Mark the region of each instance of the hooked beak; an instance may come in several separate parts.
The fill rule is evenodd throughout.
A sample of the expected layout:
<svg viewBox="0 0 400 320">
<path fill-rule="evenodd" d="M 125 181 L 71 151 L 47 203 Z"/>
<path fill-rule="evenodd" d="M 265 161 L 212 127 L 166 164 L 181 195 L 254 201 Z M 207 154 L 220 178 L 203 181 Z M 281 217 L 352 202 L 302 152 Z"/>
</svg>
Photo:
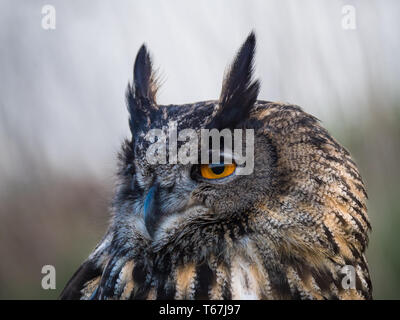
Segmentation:
<svg viewBox="0 0 400 320">
<path fill-rule="evenodd" d="M 144 220 L 146 228 L 150 236 L 153 237 L 155 231 L 160 217 L 161 213 L 159 209 L 159 196 L 158 198 L 159 185 L 157 184 L 151 187 L 148 192 L 145 199 L 144 204 Z"/>
</svg>

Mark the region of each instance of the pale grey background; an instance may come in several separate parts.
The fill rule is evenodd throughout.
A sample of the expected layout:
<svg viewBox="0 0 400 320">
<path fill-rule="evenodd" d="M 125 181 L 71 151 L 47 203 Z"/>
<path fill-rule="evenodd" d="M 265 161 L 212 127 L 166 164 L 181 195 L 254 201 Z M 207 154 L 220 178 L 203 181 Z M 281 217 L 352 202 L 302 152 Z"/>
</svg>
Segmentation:
<svg viewBox="0 0 400 320">
<path fill-rule="evenodd" d="M 127 83 L 131 81 L 133 61 L 138 49 L 143 42 L 147 43 L 164 82 L 158 100 L 160 104 L 185 103 L 218 98 L 224 69 L 251 30 L 257 33 L 256 75 L 262 80 L 260 99 L 290 102 L 317 116 L 354 155 L 366 180 L 370 196 L 370 213 L 374 229 L 370 252 L 377 297 L 399 297 L 400 269 L 397 229 L 400 225 L 398 198 L 399 119 L 400 41 L 400 2 L 395 0 L 375 1 L 306 0 L 234 1 L 122 1 L 88 0 L 59 1 L 0 0 L 0 220 L 0 252 L 3 261 L 0 270 L 0 297 L 55 297 L 54 293 L 43 293 L 39 286 L 41 264 L 56 264 L 62 276 L 57 289 L 61 289 L 67 279 L 100 237 L 107 225 L 107 206 L 112 190 L 116 153 L 123 138 L 129 135 L 124 93 Z M 46 3 L 56 7 L 56 30 L 46 31 L 41 28 L 41 9 Z M 342 29 L 342 6 L 355 5 L 357 17 L 357 30 Z"/>
</svg>

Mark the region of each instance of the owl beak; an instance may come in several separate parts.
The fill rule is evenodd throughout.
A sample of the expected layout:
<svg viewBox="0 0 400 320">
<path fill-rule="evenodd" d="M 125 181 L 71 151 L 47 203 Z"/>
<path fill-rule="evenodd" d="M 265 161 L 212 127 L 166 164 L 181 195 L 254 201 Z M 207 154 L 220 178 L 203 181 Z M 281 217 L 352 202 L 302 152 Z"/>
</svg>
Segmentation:
<svg viewBox="0 0 400 320">
<path fill-rule="evenodd" d="M 153 237 L 156 228 L 159 220 L 160 213 L 158 203 L 158 197 L 159 185 L 157 184 L 151 187 L 148 192 L 145 199 L 144 204 L 144 220 L 146 228 L 150 236 Z"/>
</svg>

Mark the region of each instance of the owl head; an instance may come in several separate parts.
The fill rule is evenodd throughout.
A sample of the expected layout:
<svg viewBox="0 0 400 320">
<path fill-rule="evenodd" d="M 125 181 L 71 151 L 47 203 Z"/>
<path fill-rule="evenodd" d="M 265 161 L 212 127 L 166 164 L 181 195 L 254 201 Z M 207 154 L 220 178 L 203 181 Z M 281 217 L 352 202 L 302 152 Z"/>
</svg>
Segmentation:
<svg viewBox="0 0 400 320">
<path fill-rule="evenodd" d="M 176 228 L 179 221 L 195 223 L 198 218 L 218 221 L 227 221 L 245 216 L 244 212 L 249 210 L 273 191 L 276 158 L 273 146 L 265 135 L 257 134 L 255 147 L 258 151 L 247 155 L 247 160 L 252 162 L 252 174 L 237 174 L 244 166 L 239 166 L 232 152 L 226 152 L 227 139 L 222 135 L 216 145 L 221 150 L 213 150 L 212 142 L 201 136 L 200 130 L 232 131 L 231 138 L 235 129 L 251 129 L 253 133 L 255 127 L 262 125 L 249 115 L 257 108 L 257 96 L 259 89 L 259 82 L 252 79 L 252 74 L 255 45 L 255 37 L 252 33 L 243 45 L 225 76 L 219 100 L 183 105 L 158 105 L 156 101 L 157 84 L 149 54 L 145 46 L 140 49 L 134 65 L 134 83 L 127 88 L 127 98 L 132 139 L 125 142 L 121 158 L 122 192 L 116 203 L 125 205 L 131 202 L 139 219 L 144 221 L 143 233 L 152 240 L 163 238 L 171 227 Z M 189 129 L 198 134 L 197 143 L 191 147 L 197 147 L 198 160 L 185 164 L 175 160 L 169 150 L 173 142 L 169 140 L 166 145 L 166 163 L 152 162 L 148 155 L 151 144 L 149 137 L 149 132 L 169 127 L 172 122 L 176 125 L 176 135 Z M 244 131 L 240 141 L 242 152 L 246 151 L 246 131 Z M 212 151 L 221 151 L 218 158 L 218 163 L 212 163 L 211 155 Z M 176 151 L 184 147 L 182 141 L 177 141 Z M 210 156 L 202 163 L 205 153 Z M 198 228 L 190 228 L 192 232 Z"/>
<path fill-rule="evenodd" d="M 112 207 L 113 216 L 107 234 L 86 262 L 85 270 L 90 270 L 92 281 L 82 276 L 74 283 L 86 297 L 177 298 L 370 298 L 371 286 L 364 252 L 368 241 L 369 222 L 366 211 L 366 192 L 358 170 L 349 153 L 320 125 L 318 120 L 294 105 L 258 100 L 260 83 L 252 77 L 255 51 L 255 36 L 252 32 L 241 47 L 225 74 L 219 99 L 182 105 L 159 105 L 156 99 L 158 84 L 149 53 L 144 45 L 140 48 L 134 65 L 133 80 L 126 91 L 131 137 L 124 142 L 119 156 L 118 185 Z M 240 139 L 244 151 L 251 144 L 252 171 L 248 174 L 239 174 L 241 165 L 234 155 L 225 153 L 226 140 L 222 138 L 217 148 L 220 153 L 219 161 L 181 163 L 168 153 L 166 163 L 152 162 L 147 153 L 154 142 L 148 139 L 149 133 L 169 127 L 169 123 L 175 123 L 177 133 L 189 129 L 199 134 L 203 129 L 232 132 L 232 138 L 235 130 L 251 130 L 254 138 L 250 141 L 243 135 Z M 356 286 L 348 290 L 343 288 L 341 271 L 346 266 L 353 267 Z M 215 151 L 214 145 L 208 139 L 198 145 L 198 154 Z M 176 149 L 183 145 L 185 141 L 177 141 Z M 170 141 L 166 145 L 166 151 L 174 144 Z"/>
</svg>

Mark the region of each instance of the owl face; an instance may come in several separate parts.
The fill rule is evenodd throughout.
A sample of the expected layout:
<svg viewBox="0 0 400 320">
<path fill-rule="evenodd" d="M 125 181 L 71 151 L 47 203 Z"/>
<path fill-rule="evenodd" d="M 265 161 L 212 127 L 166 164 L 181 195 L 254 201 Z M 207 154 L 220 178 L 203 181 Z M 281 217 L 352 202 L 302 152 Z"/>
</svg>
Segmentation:
<svg viewBox="0 0 400 320">
<path fill-rule="evenodd" d="M 112 298 L 240 299 L 369 299 L 372 291 L 365 253 L 370 227 L 366 207 L 366 192 L 359 172 L 349 153 L 321 126 L 316 118 L 304 112 L 298 106 L 257 100 L 259 82 L 252 79 L 255 38 L 253 32 L 243 44 L 225 75 L 219 100 L 183 105 L 158 105 L 156 101 L 157 83 L 149 54 L 143 45 L 135 60 L 133 84 L 129 85 L 126 94 L 132 138 L 125 141 L 119 154 L 118 185 L 112 207 L 113 215 L 109 229 L 103 239 L 70 281 L 62 294 L 63 298 L 101 299 Z M 195 163 L 167 162 L 157 163 L 147 154 L 153 142 L 147 139 L 152 130 L 169 127 L 170 123 L 176 123 L 178 132 L 190 129 L 200 136 L 203 129 L 218 131 L 254 130 L 251 174 L 239 174 L 242 164 L 235 153 L 227 153 L 223 138 L 217 147 L 207 139 L 196 147 L 199 155 L 206 149 L 206 158 L 218 149 L 220 157 L 205 164 L 202 157 Z M 355 288 L 343 288 L 342 268 L 353 269 Z M 244 134 L 241 138 L 243 151 L 251 144 Z"/>
<path fill-rule="evenodd" d="M 275 177 L 274 169 L 276 157 L 273 146 L 262 132 L 256 132 L 254 153 L 250 155 L 255 164 L 251 174 L 241 175 L 237 173 L 240 167 L 232 153 L 227 154 L 223 146 L 225 141 L 222 137 L 219 148 L 221 161 L 217 163 L 202 163 L 202 157 L 194 164 L 173 164 L 149 163 L 146 153 L 150 146 L 148 135 L 151 130 L 168 127 L 170 123 L 176 123 L 178 132 L 191 128 L 201 137 L 200 130 L 207 128 L 219 130 L 249 129 L 253 130 L 258 121 L 251 113 L 257 114 L 257 104 L 258 82 L 251 79 L 255 39 L 251 35 L 242 47 L 225 78 L 220 100 L 200 102 L 195 104 L 162 106 L 156 104 L 155 95 L 157 87 L 149 55 L 144 47 L 139 51 L 134 70 L 134 87 L 130 86 L 126 92 L 131 119 L 132 140 L 125 143 L 121 158 L 122 188 L 124 197 L 118 199 L 117 203 L 122 203 L 125 208 L 127 202 L 131 202 L 131 211 L 126 211 L 123 218 L 139 220 L 137 224 L 142 226 L 141 233 L 153 243 L 166 237 L 176 236 L 175 231 L 181 236 L 188 222 L 191 230 L 201 230 L 205 218 L 211 223 L 224 223 L 241 217 L 271 194 Z M 207 143 L 207 148 L 198 144 L 198 154 L 206 152 L 213 154 L 213 145 Z M 242 136 L 242 149 L 246 150 L 247 140 Z M 228 156 L 230 164 L 223 163 Z"/>
<path fill-rule="evenodd" d="M 215 220 L 229 219 L 231 215 L 248 210 L 258 202 L 261 198 L 265 198 L 271 191 L 274 179 L 274 151 L 267 138 L 261 134 L 257 134 L 255 139 L 256 143 L 253 174 L 247 175 L 240 175 L 236 173 L 238 166 L 234 158 L 230 159 L 232 164 L 213 166 L 215 164 L 202 164 L 200 158 L 197 164 L 152 164 L 147 161 L 145 155 L 150 143 L 144 138 L 147 132 L 143 132 L 133 142 L 126 142 L 125 153 L 122 158 L 127 160 L 121 165 L 123 172 L 129 172 L 124 181 L 124 189 L 131 189 L 131 193 L 136 195 L 133 205 L 134 210 L 133 214 L 143 218 L 150 238 L 156 235 L 168 224 L 174 224 L 175 219 L 184 220 L 193 213 L 207 211 Z M 192 106 L 160 107 L 158 111 L 161 115 L 166 115 L 164 122 L 157 123 L 162 127 L 166 127 L 172 118 L 179 123 L 181 113 L 169 114 L 170 110 L 176 108 L 184 114 L 189 113 L 191 118 L 195 120 L 201 115 L 207 114 L 212 118 L 212 113 L 218 106 L 217 101 L 201 103 Z M 207 126 L 205 122 L 192 121 L 184 124 L 197 131 Z M 178 126 L 178 131 L 188 128 Z M 240 123 L 241 128 L 245 128 L 245 123 Z M 222 147 L 221 158 L 225 155 Z M 243 137 L 243 149 L 246 142 Z M 198 150 L 199 155 L 202 150 Z M 243 190 L 248 190 L 244 194 Z"/>
</svg>

